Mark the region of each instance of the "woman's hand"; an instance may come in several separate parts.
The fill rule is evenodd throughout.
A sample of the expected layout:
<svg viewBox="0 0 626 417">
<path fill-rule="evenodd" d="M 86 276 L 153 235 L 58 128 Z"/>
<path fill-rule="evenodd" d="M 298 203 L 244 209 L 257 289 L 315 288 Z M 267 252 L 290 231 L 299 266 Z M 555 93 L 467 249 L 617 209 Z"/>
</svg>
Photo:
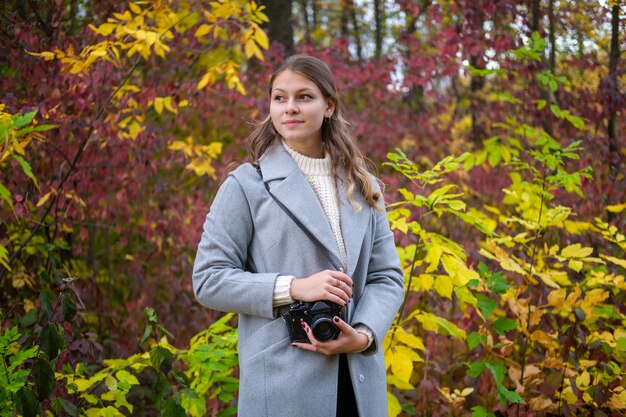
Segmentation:
<svg viewBox="0 0 626 417">
<path fill-rule="evenodd" d="M 290 290 L 290 295 L 292 299 L 307 302 L 323 300 L 331 301 L 341 306 L 345 307 L 352 296 L 352 288 L 353 282 L 351 278 L 341 271 L 325 270 L 305 278 L 292 280 Z"/>
<path fill-rule="evenodd" d="M 365 334 L 357 332 L 354 328 L 340 318 L 335 316 L 332 321 L 341 331 L 337 339 L 323 342 L 316 339 L 312 332 L 311 328 L 303 321 L 302 326 L 306 333 L 311 343 L 306 343 L 295 342 L 291 345 L 309 351 L 322 353 L 326 355 L 333 355 L 343 353 L 359 352 L 365 349 L 368 343 L 368 338 Z"/>
</svg>

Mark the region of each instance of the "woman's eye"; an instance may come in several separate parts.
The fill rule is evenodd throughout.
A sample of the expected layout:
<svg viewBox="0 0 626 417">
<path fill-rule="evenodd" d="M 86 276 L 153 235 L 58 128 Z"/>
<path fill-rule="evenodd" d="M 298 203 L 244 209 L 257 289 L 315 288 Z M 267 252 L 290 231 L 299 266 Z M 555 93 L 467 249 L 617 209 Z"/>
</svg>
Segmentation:
<svg viewBox="0 0 626 417">
<path fill-rule="evenodd" d="M 282 96 L 274 96 L 274 100 L 277 101 L 281 101 L 285 98 Z"/>
<path fill-rule="evenodd" d="M 300 97 L 301 100 L 308 100 L 312 98 L 313 97 L 308 94 L 302 94 Z"/>
</svg>

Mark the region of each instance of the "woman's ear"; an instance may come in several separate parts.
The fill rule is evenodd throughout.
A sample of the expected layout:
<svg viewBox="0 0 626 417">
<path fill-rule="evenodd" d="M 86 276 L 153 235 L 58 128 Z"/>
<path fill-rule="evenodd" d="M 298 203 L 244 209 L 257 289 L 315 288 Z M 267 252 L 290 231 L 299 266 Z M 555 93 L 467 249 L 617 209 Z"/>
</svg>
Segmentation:
<svg viewBox="0 0 626 417">
<path fill-rule="evenodd" d="M 331 98 L 330 97 L 327 101 L 327 109 L 325 113 L 325 117 L 329 118 L 333 115 L 335 108 L 335 100 Z"/>
</svg>

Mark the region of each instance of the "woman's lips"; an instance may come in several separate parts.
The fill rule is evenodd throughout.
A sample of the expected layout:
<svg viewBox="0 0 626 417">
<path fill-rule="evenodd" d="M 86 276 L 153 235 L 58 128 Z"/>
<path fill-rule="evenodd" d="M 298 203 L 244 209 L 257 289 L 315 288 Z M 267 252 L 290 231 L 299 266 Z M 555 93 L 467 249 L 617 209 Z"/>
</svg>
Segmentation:
<svg viewBox="0 0 626 417">
<path fill-rule="evenodd" d="M 297 125 L 303 123 L 303 121 L 299 120 L 288 120 L 284 122 L 281 124 L 288 126 L 292 126 Z"/>
</svg>

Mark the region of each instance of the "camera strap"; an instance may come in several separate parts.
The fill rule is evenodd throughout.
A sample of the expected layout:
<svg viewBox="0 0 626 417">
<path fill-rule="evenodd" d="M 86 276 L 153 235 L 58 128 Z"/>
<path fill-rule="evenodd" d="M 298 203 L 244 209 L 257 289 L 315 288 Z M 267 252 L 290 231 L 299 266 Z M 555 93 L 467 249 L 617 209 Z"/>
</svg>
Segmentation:
<svg viewBox="0 0 626 417">
<path fill-rule="evenodd" d="M 321 249 L 325 256 L 328 260 L 335 270 L 339 271 L 340 267 L 336 264 L 335 257 L 333 257 L 331 252 L 300 222 L 300 220 L 295 217 L 271 192 L 268 183 L 263 180 L 263 175 L 261 169 L 260 164 L 256 163 L 254 165 L 268 193 L 274 200 L 277 204 L 289 217 L 307 236 L 307 237 Z"/>
</svg>

